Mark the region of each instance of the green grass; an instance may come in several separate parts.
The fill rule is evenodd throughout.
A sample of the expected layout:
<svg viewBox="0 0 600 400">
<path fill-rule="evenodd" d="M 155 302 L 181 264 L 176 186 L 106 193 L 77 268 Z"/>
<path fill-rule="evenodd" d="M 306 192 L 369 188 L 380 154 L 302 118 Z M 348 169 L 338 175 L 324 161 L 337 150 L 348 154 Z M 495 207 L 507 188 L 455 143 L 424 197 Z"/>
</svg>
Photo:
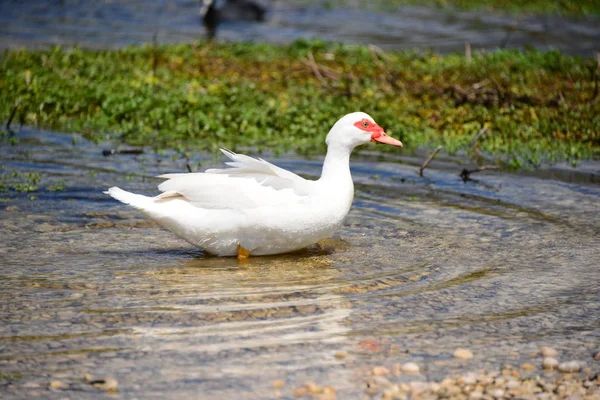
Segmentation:
<svg viewBox="0 0 600 400">
<path fill-rule="evenodd" d="M 470 64 L 462 54 L 443 56 L 405 52 L 389 53 L 375 57 L 367 47 L 301 41 L 289 46 L 246 43 L 232 44 L 195 44 L 137 47 L 111 51 L 98 51 L 56 48 L 46 51 L 7 51 L 0 62 L 0 121 L 6 121 L 19 103 L 14 121 L 58 130 L 79 132 L 91 140 L 116 139 L 134 145 L 150 145 L 156 149 L 173 148 L 181 152 L 200 151 L 216 152 L 218 147 L 247 148 L 280 152 L 293 150 L 301 154 L 322 154 L 325 150 L 324 138 L 332 124 L 344 114 L 358 110 L 367 112 L 391 134 L 401 139 L 410 149 L 441 144 L 449 152 L 465 151 L 469 154 L 488 153 L 514 167 L 566 160 L 574 162 L 582 158 L 597 158 L 600 154 L 600 96 L 598 92 L 598 68 L 596 60 L 565 56 L 558 52 L 538 52 L 500 51 L 487 54 L 475 53 Z M 306 58 L 312 53 L 323 77 L 317 77 Z M 485 125 L 491 131 L 472 144 L 472 140 Z"/>
<path fill-rule="evenodd" d="M 487 9 L 497 11 L 504 11 L 514 13 L 558 14 L 573 15 L 600 15 L 600 1 L 596 0 L 583 0 L 579 1 L 567 0 L 552 1 L 544 0 L 448 0 L 429 0 L 428 3 L 440 6 L 461 8 L 466 9 Z M 413 2 L 417 4 L 422 4 L 422 2 Z"/>
<path fill-rule="evenodd" d="M 516 14 L 528 13 L 537 14 L 559 14 L 573 16 L 578 16 L 589 15 L 596 16 L 600 15 L 600 1 L 596 0 L 583 0 L 579 1 L 569 0 L 550 1 L 548 0 L 392 0 L 380 1 L 362 0 L 362 5 L 369 6 L 392 7 L 402 5 L 434 6 L 441 8 L 449 8 L 463 10 L 489 10 L 497 12 L 506 12 Z M 331 0 L 329 4 L 333 7 L 338 6 L 342 6 L 349 2 L 346 0 Z"/>
</svg>

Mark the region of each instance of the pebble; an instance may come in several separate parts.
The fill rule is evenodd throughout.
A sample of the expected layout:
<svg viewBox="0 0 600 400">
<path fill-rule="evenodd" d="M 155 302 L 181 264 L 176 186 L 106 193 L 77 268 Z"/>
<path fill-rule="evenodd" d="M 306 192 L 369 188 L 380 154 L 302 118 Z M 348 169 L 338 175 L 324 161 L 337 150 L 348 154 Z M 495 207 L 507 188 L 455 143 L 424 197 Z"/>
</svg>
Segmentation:
<svg viewBox="0 0 600 400">
<path fill-rule="evenodd" d="M 387 378 L 382 376 L 375 376 L 371 373 L 367 379 L 367 394 L 373 398 L 392 400 L 397 399 L 435 399 L 439 398 L 456 399 L 487 400 L 510 398 L 533 400 L 540 399 L 556 400 L 564 399 L 600 400 L 600 376 L 590 374 L 585 378 L 581 379 L 578 375 L 568 374 L 553 374 L 542 377 L 538 376 L 530 376 L 522 377 L 518 370 L 510 365 L 504 365 L 501 370 L 486 372 L 470 372 L 458 377 L 449 376 L 438 382 L 430 382 L 414 381 L 407 383 L 393 382 L 396 378 L 392 375 Z M 560 363 L 554 358 L 545 356 L 544 361 L 545 368 L 557 369 Z M 560 364 L 568 366 L 569 372 L 581 370 L 581 362 L 571 361 Z"/>
<path fill-rule="evenodd" d="M 323 389 L 320 396 L 319 395 L 319 400 L 335 400 L 337 399 L 337 395 L 336 391 L 333 387 L 329 386 L 327 386 L 323 388 Z"/>
<path fill-rule="evenodd" d="M 386 378 L 382 376 L 375 376 L 372 382 L 373 384 L 378 386 L 381 387 L 386 387 L 391 385 L 390 381 Z"/>
<path fill-rule="evenodd" d="M 461 359 L 469 359 L 473 358 L 473 354 L 469 349 L 459 348 L 454 352 L 454 357 Z"/>
<path fill-rule="evenodd" d="M 396 400 L 400 399 L 404 400 L 408 397 L 400 391 L 398 386 L 397 385 L 383 391 L 382 399 L 387 400 Z"/>
<path fill-rule="evenodd" d="M 519 382 L 515 380 L 511 380 L 506 383 L 505 387 L 510 390 L 512 389 L 516 389 L 516 388 L 520 387 L 520 382 Z"/>
<path fill-rule="evenodd" d="M 284 387 L 285 385 L 285 381 L 283 380 L 274 380 L 272 384 L 275 389 L 280 389 Z"/>
<path fill-rule="evenodd" d="M 581 370 L 581 365 L 576 361 L 569 361 L 571 362 L 566 362 L 558 364 L 558 370 L 561 372 L 577 372 Z"/>
<path fill-rule="evenodd" d="M 301 387 L 299 388 L 295 388 L 293 392 L 294 396 L 299 397 L 300 397 L 307 393 L 308 391 L 306 387 Z"/>
<path fill-rule="evenodd" d="M 593 357 L 593 359 L 598 360 L 600 360 L 600 352 L 597 352 Z"/>
<path fill-rule="evenodd" d="M 412 397 L 414 397 L 418 396 L 422 393 L 429 389 L 429 385 L 427 383 L 418 381 L 412 381 L 414 382 L 410 382 L 409 386 L 411 391 Z"/>
<path fill-rule="evenodd" d="M 373 375 L 378 376 L 388 375 L 390 372 L 388 368 L 381 366 L 376 366 L 378 367 L 374 367 L 372 371 Z"/>
<path fill-rule="evenodd" d="M 549 357 L 545 357 L 542 362 L 542 365 L 543 369 L 552 370 L 557 368 L 559 364 L 559 363 L 555 358 Z"/>
<path fill-rule="evenodd" d="M 347 352 L 343 351 L 337 351 L 334 353 L 334 357 L 339 359 L 343 359 L 347 357 L 348 357 L 349 354 Z"/>
<path fill-rule="evenodd" d="M 118 389 L 118 382 L 115 378 L 108 377 L 107 378 L 90 382 L 95 388 L 103 390 L 107 392 L 116 392 Z"/>
<path fill-rule="evenodd" d="M 320 394 L 322 392 L 322 388 L 312 382 L 308 381 L 304 385 L 307 390 L 308 393 L 314 395 Z"/>
<path fill-rule="evenodd" d="M 475 373 L 468 373 L 461 378 L 462 383 L 466 385 L 475 385 L 477 382 L 477 377 Z"/>
<path fill-rule="evenodd" d="M 537 368 L 534 365 L 527 363 L 521 365 L 521 369 L 526 370 L 534 370 Z"/>
<path fill-rule="evenodd" d="M 558 351 L 555 349 L 551 347 L 547 346 L 541 346 L 540 348 L 540 352 L 543 357 L 557 357 L 558 355 Z"/>
<path fill-rule="evenodd" d="M 53 390 L 62 390 L 68 388 L 68 385 L 61 381 L 57 380 L 54 380 L 49 383 L 49 388 Z"/>
<path fill-rule="evenodd" d="M 410 362 L 408 363 L 403 364 L 401 368 L 403 372 L 408 373 L 418 373 L 420 370 L 419 366 L 417 364 Z"/>
</svg>

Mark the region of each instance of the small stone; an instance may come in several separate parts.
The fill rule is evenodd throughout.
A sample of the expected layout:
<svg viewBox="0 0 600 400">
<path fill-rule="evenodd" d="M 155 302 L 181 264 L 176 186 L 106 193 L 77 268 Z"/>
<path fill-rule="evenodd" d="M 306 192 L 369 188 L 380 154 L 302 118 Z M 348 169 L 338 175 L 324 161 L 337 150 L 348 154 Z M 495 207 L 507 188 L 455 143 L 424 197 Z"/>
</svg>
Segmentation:
<svg viewBox="0 0 600 400">
<path fill-rule="evenodd" d="M 558 367 L 559 363 L 555 358 L 549 357 L 545 357 L 542 362 L 542 365 L 543 369 L 552 370 L 556 369 Z"/>
<path fill-rule="evenodd" d="M 477 378 L 476 374 L 471 372 L 461 377 L 461 381 L 466 385 L 475 385 L 477 382 Z"/>
<path fill-rule="evenodd" d="M 473 391 L 469 394 L 469 398 L 473 400 L 477 400 L 482 398 L 483 397 L 483 393 L 481 391 L 476 390 L 474 391 Z"/>
<path fill-rule="evenodd" d="M 558 351 L 555 349 L 551 347 L 547 346 L 541 346 L 540 349 L 540 354 L 544 357 L 557 357 L 558 355 Z"/>
<path fill-rule="evenodd" d="M 285 381 L 280 379 L 281 380 L 274 380 L 272 384 L 275 389 L 280 389 L 284 387 L 285 385 Z"/>
<path fill-rule="evenodd" d="M 531 371 L 536 369 L 537 368 L 533 365 L 528 363 L 525 363 L 521 365 L 521 369 Z"/>
<path fill-rule="evenodd" d="M 469 359 L 473 358 L 473 354 L 469 349 L 459 348 L 454 353 L 454 357 L 461 359 Z"/>
<path fill-rule="evenodd" d="M 113 378 L 107 377 L 106 379 L 100 380 L 90 382 L 95 388 L 103 390 L 107 392 L 116 392 L 118 389 L 118 382 L 117 380 Z"/>
<path fill-rule="evenodd" d="M 307 382 L 306 381 L 305 386 L 309 394 L 316 395 L 321 393 L 322 392 L 322 388 L 312 382 Z"/>
<path fill-rule="evenodd" d="M 409 383 L 409 384 L 412 395 L 414 397 L 418 396 L 429 388 L 429 386 L 427 383 L 418 381 L 413 381 Z"/>
<path fill-rule="evenodd" d="M 384 400 L 388 400 L 405 399 L 406 397 L 405 395 L 401 393 L 398 385 L 394 385 L 384 390 L 383 393 L 382 397 Z"/>
<path fill-rule="evenodd" d="M 516 380 L 511 380 L 506 383 L 505 387 L 510 390 L 511 389 L 515 389 L 519 387 L 521 383 Z"/>
<path fill-rule="evenodd" d="M 349 354 L 347 352 L 343 351 L 337 351 L 334 353 L 334 357 L 339 359 L 343 359 L 347 357 L 348 357 Z"/>
<path fill-rule="evenodd" d="M 333 387 L 329 386 L 327 386 L 323 388 L 321 393 L 319 397 L 319 400 L 335 400 L 337 399 L 337 395 L 336 391 Z"/>
<path fill-rule="evenodd" d="M 597 352 L 593 357 L 594 360 L 600 360 L 600 352 Z"/>
<path fill-rule="evenodd" d="M 506 392 L 502 389 L 500 389 L 498 388 L 491 391 L 490 395 L 494 397 L 495 398 L 503 398 L 505 393 Z"/>
<path fill-rule="evenodd" d="M 54 380 L 49 383 L 49 388 L 53 390 L 62 390 L 68 388 L 68 385 L 61 381 L 57 380 Z"/>
<path fill-rule="evenodd" d="M 381 366 L 375 366 L 372 371 L 373 375 L 378 376 L 388 375 L 390 372 L 388 368 Z"/>
<path fill-rule="evenodd" d="M 374 386 L 381 387 L 387 387 L 391 385 L 390 381 L 386 378 L 382 376 L 375 376 L 371 382 Z"/>
<path fill-rule="evenodd" d="M 496 385 L 501 386 L 505 384 L 507 380 L 502 377 L 497 377 L 494 381 L 493 383 Z"/>
<path fill-rule="evenodd" d="M 303 396 L 304 395 L 308 392 L 308 389 L 305 387 L 302 387 L 294 389 L 293 394 L 294 396 L 299 397 Z"/>
<path fill-rule="evenodd" d="M 576 372 L 580 371 L 581 367 L 581 365 L 576 361 L 569 361 L 571 362 L 566 362 L 558 364 L 558 370 L 565 373 L 570 372 Z"/>
<path fill-rule="evenodd" d="M 400 364 L 396 363 L 395 365 L 394 363 L 394 369 L 393 367 L 394 373 L 394 375 L 399 376 L 401 372 L 401 368 Z"/>
<path fill-rule="evenodd" d="M 13 205 L 5 207 L 5 211 L 17 211 L 20 209 L 16 206 Z"/>
<path fill-rule="evenodd" d="M 85 373 L 83 377 L 84 381 L 88 383 L 92 382 L 94 380 L 92 375 L 89 373 Z"/>
<path fill-rule="evenodd" d="M 420 370 L 419 366 L 417 364 L 410 362 L 402 365 L 402 371 L 406 373 L 418 373 Z"/>
</svg>

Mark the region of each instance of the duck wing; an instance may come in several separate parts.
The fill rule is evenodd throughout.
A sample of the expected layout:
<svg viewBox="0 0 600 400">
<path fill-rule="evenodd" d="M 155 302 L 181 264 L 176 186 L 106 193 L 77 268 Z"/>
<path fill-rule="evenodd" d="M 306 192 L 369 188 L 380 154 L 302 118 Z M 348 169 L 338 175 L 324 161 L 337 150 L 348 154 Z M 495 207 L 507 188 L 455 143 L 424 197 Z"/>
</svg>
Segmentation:
<svg viewBox="0 0 600 400">
<path fill-rule="evenodd" d="M 291 172 L 276 166 L 264 160 L 234 153 L 228 150 L 220 149 L 232 161 L 225 163 L 231 168 L 217 169 L 210 169 L 202 173 L 189 173 L 167 174 L 158 177 L 168 179 L 157 187 L 163 192 L 157 199 L 184 198 L 195 206 L 203 208 L 230 209 L 249 209 L 261 206 L 270 206 L 295 203 L 305 201 L 315 182 L 307 180 Z"/>
</svg>

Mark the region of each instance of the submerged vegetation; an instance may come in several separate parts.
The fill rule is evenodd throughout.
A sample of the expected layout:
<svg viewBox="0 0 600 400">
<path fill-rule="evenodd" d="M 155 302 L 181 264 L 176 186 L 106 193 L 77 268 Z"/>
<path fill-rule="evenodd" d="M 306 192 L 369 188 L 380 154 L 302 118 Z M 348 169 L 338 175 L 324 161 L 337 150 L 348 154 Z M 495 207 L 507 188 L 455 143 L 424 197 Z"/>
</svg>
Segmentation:
<svg viewBox="0 0 600 400">
<path fill-rule="evenodd" d="M 205 43 L 139 47 L 100 51 L 55 48 L 47 51 L 6 51 L 0 63 L 0 120 L 26 124 L 81 133 L 91 140 L 115 139 L 134 145 L 150 145 L 156 149 L 173 148 L 182 152 L 201 150 L 213 152 L 219 147 L 251 147 L 257 150 L 294 151 L 303 154 L 324 153 L 324 138 L 332 124 L 342 115 L 357 110 L 368 112 L 383 127 L 410 147 L 443 145 L 446 151 L 490 154 L 514 167 L 533 166 L 562 159 L 573 160 L 600 156 L 600 120 L 599 69 L 597 60 L 565 56 L 558 52 L 515 51 L 475 52 L 468 58 L 461 54 L 442 56 L 412 52 L 385 53 L 376 47 L 356 46 L 300 41 L 287 47 L 252 43 L 227 44 Z"/>
</svg>

